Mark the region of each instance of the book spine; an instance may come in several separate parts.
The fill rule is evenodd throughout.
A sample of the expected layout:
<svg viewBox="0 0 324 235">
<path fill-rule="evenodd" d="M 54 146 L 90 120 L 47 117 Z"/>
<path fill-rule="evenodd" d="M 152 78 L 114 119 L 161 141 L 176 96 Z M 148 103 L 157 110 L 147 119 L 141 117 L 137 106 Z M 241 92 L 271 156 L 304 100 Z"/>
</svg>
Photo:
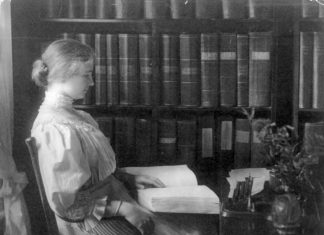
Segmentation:
<svg viewBox="0 0 324 235">
<path fill-rule="evenodd" d="M 80 41 L 80 42 L 89 46 L 92 48 L 94 48 L 94 42 L 93 35 L 89 34 L 80 33 L 76 35 L 76 39 Z M 86 105 L 90 105 L 95 103 L 95 86 L 90 86 L 86 94 L 84 99 L 81 102 L 81 104 Z"/>
<path fill-rule="evenodd" d="M 247 18 L 247 0 L 238 0 L 240 1 L 234 0 L 222 0 L 222 6 L 223 14 L 223 18 L 226 19 L 239 18 L 237 19 Z"/>
<path fill-rule="evenodd" d="M 221 14 L 221 3 L 220 1 L 210 0 L 198 0 L 196 1 L 195 10 L 195 14 L 196 18 L 207 19 L 211 19 L 220 18 Z"/>
<path fill-rule="evenodd" d="M 199 106 L 201 102 L 200 101 L 200 88 L 199 65 L 200 43 L 199 35 L 189 34 L 182 34 L 178 37 L 180 37 L 180 64 L 181 72 L 180 76 L 181 82 L 180 81 L 181 106 Z"/>
<path fill-rule="evenodd" d="M 220 84 L 219 75 L 219 39 L 218 34 L 201 34 L 201 106 L 206 107 L 214 107 L 219 105 L 219 82 Z"/>
<path fill-rule="evenodd" d="M 220 104 L 223 106 L 227 106 L 231 107 L 236 105 L 237 73 L 237 53 L 236 55 L 237 47 L 237 41 L 236 34 L 228 33 L 222 33 L 220 37 Z"/>
<path fill-rule="evenodd" d="M 180 88 L 179 90 L 180 82 L 180 77 L 179 54 L 179 37 L 180 36 L 176 35 L 162 34 L 162 64 L 161 68 L 162 76 L 162 105 L 178 105 L 180 102 Z"/>
<path fill-rule="evenodd" d="M 107 75 L 106 70 L 107 72 L 106 51 L 107 47 L 106 46 L 106 35 L 102 34 L 95 34 L 95 87 L 95 100 L 96 105 L 106 105 L 107 99 Z"/>
<path fill-rule="evenodd" d="M 99 19 L 107 19 L 114 18 L 115 16 L 115 9 L 114 0 L 96 0 L 96 5 L 95 3 L 96 11 L 96 18 Z"/>
<path fill-rule="evenodd" d="M 227 170 L 233 167 L 234 159 L 234 152 L 233 147 L 234 143 L 234 134 L 233 117 L 229 116 L 223 116 L 218 118 L 218 136 L 220 141 L 219 142 L 219 153 L 220 153 L 218 162 L 219 162 L 223 169 Z"/>
<path fill-rule="evenodd" d="M 140 71 L 139 82 L 140 86 L 139 91 L 139 103 L 142 105 L 152 105 L 151 98 L 152 76 L 153 76 L 152 71 L 152 36 L 147 34 L 140 34 L 139 37 L 139 57 Z"/>
<path fill-rule="evenodd" d="M 115 0 L 116 12 L 116 18 L 119 19 L 138 19 L 142 17 L 142 14 L 143 4 L 142 0 Z"/>
<path fill-rule="evenodd" d="M 251 133 L 250 128 L 250 123 L 248 119 L 243 119 L 237 118 L 235 122 L 235 138 L 234 159 L 234 167 L 237 168 L 249 168 L 250 166 L 250 153 L 251 149 L 250 140 Z"/>
<path fill-rule="evenodd" d="M 120 74 L 119 78 L 119 101 L 121 105 L 133 105 L 138 104 L 138 44 L 138 34 L 119 34 L 119 70 Z"/>
<path fill-rule="evenodd" d="M 107 104 L 108 106 L 117 105 L 119 102 L 119 91 L 118 70 L 119 65 L 118 46 L 118 35 L 114 34 L 107 34 L 106 36 L 107 60 Z"/>
<path fill-rule="evenodd" d="M 136 138 L 135 136 L 136 142 L 136 160 L 137 164 L 142 166 L 145 165 L 149 165 L 152 161 L 151 157 L 152 153 L 151 154 L 152 136 L 152 125 L 151 120 L 147 119 L 136 119 Z"/>
<path fill-rule="evenodd" d="M 65 3 L 63 4 L 66 4 L 65 9 L 65 14 L 66 18 L 79 18 L 80 8 L 79 10 L 78 1 L 76 0 L 68 0 L 63 2 Z"/>
<path fill-rule="evenodd" d="M 136 159 L 134 155 L 135 151 L 136 151 L 135 146 L 135 119 L 132 117 L 115 117 L 115 148 L 117 160 L 117 163 L 118 167 L 123 167 L 127 166 L 136 165 Z"/>
<path fill-rule="evenodd" d="M 186 164 L 190 167 L 191 167 L 195 166 L 196 160 L 196 133 L 197 125 L 196 120 L 178 120 L 177 123 L 177 134 L 178 140 L 177 147 L 178 153 L 177 164 Z"/>
<path fill-rule="evenodd" d="M 301 16 L 304 18 L 313 18 L 318 17 L 319 13 L 319 9 L 318 5 L 319 5 L 316 1 L 302 0 L 301 12 Z"/>
<path fill-rule="evenodd" d="M 318 16 L 319 18 L 323 18 L 324 16 L 324 7 L 323 2 L 322 4 L 318 4 L 319 11 Z"/>
<path fill-rule="evenodd" d="M 248 35 L 238 34 L 237 37 L 237 106 L 248 106 L 249 104 L 249 54 Z"/>
<path fill-rule="evenodd" d="M 80 0 L 80 17 L 84 19 L 88 19 L 95 18 L 95 0 Z"/>
<path fill-rule="evenodd" d="M 258 131 L 254 128 L 253 127 L 256 127 L 257 125 L 253 124 L 259 120 L 256 119 L 252 121 L 252 137 L 251 150 L 251 166 L 249 167 L 266 167 L 267 163 L 268 163 L 267 158 L 267 157 L 264 151 L 265 147 L 264 145 L 258 137 Z"/>
<path fill-rule="evenodd" d="M 60 39 L 74 39 L 75 37 L 76 36 L 72 33 L 65 32 L 61 34 L 59 34 L 57 38 Z"/>
<path fill-rule="evenodd" d="M 177 142 L 176 121 L 175 119 L 160 119 L 158 123 L 158 149 L 159 163 L 168 165 L 173 164 L 176 162 L 175 155 L 176 157 L 176 146 Z"/>
<path fill-rule="evenodd" d="M 250 32 L 249 35 L 249 106 L 255 106 L 259 107 L 271 105 L 271 98 L 270 94 L 271 90 L 271 55 L 270 51 L 271 51 L 272 36 L 271 32 Z"/>
<path fill-rule="evenodd" d="M 195 14 L 195 0 L 170 0 L 171 12 L 171 16 L 173 19 L 188 18 L 194 18 Z"/>
<path fill-rule="evenodd" d="M 265 0 L 249 0 L 248 4 L 249 10 L 249 18 L 272 18 L 273 16 L 273 1 Z"/>
<path fill-rule="evenodd" d="M 324 78 L 323 80 L 324 74 L 324 66 L 323 68 L 324 60 L 324 32 L 314 32 L 314 55 L 313 59 L 314 63 L 313 82 L 313 103 L 312 105 L 314 109 L 324 108 Z"/>
<path fill-rule="evenodd" d="M 300 59 L 299 86 L 299 108 L 311 108 L 312 106 L 312 93 L 313 68 L 313 61 L 314 39 L 314 33 L 312 32 L 300 32 Z"/>
<path fill-rule="evenodd" d="M 170 14 L 170 10 L 169 2 L 164 0 L 144 0 L 144 18 L 150 19 L 154 19 L 169 18 Z"/>
<path fill-rule="evenodd" d="M 109 138 L 111 146 L 115 146 L 114 143 L 114 131 L 113 118 L 111 117 L 97 117 L 96 120 L 98 124 L 99 128 L 104 135 L 108 138 Z"/>
<path fill-rule="evenodd" d="M 63 3 L 62 1 L 52 0 L 45 0 L 47 1 L 42 1 L 43 17 L 46 18 L 58 18 L 63 16 L 64 15 L 63 10 Z"/>
</svg>

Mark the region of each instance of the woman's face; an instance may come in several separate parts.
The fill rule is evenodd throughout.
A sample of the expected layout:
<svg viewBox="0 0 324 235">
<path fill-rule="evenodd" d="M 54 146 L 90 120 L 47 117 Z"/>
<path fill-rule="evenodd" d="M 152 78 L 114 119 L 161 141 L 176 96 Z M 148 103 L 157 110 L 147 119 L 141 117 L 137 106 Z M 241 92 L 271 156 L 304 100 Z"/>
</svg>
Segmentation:
<svg viewBox="0 0 324 235">
<path fill-rule="evenodd" d="M 87 62 L 79 62 L 77 63 L 77 67 L 73 75 L 69 78 L 64 81 L 63 92 L 67 95 L 76 100 L 77 99 L 83 99 L 90 86 L 94 86 L 93 77 L 93 71 L 94 63 L 92 59 Z"/>
</svg>

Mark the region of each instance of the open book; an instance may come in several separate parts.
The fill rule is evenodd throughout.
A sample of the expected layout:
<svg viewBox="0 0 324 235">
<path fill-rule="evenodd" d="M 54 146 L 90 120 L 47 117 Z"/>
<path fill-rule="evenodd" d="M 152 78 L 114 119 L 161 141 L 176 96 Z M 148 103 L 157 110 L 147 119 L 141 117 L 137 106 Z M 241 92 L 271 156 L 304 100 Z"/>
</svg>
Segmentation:
<svg viewBox="0 0 324 235">
<path fill-rule="evenodd" d="M 138 202 L 143 206 L 152 211 L 156 212 L 179 213 L 189 213 L 212 214 L 219 214 L 219 198 L 211 189 L 204 185 L 198 185 L 197 179 L 194 173 L 185 165 L 177 165 L 175 166 L 165 166 L 143 167 L 126 167 L 121 169 L 121 170 L 130 174 L 137 174 L 153 176 L 161 180 L 166 186 L 165 188 L 150 188 L 138 190 Z"/>
</svg>

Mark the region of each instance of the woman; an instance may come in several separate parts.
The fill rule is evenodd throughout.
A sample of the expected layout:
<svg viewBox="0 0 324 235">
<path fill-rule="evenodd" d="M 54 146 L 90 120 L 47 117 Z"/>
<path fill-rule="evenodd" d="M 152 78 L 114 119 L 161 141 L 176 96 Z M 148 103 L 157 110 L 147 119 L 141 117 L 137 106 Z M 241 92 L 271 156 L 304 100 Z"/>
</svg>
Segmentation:
<svg viewBox="0 0 324 235">
<path fill-rule="evenodd" d="M 94 54 L 91 48 L 74 40 L 57 40 L 50 44 L 40 58 L 33 63 L 32 79 L 37 85 L 45 88 L 45 97 L 33 125 L 32 134 L 36 139 L 39 157 L 39 163 L 47 198 L 52 209 L 60 220 L 67 224 L 71 224 L 87 234 L 138 234 L 183 234 L 172 226 L 167 224 L 139 205 L 130 197 L 123 183 L 132 184 L 138 188 L 149 187 L 164 187 L 163 183 L 156 178 L 140 175 L 129 175 L 121 172 L 116 169 L 115 155 L 107 139 L 99 129 L 94 119 L 87 113 L 74 109 L 72 104 L 74 100 L 83 99 L 89 87 L 94 85 L 92 75 L 94 64 Z"/>
</svg>

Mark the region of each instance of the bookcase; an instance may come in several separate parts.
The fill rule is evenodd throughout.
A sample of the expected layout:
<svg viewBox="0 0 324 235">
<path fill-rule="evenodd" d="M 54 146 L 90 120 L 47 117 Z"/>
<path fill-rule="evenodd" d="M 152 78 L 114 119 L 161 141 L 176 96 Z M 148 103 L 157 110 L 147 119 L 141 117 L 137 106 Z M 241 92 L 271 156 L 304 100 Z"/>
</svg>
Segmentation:
<svg viewBox="0 0 324 235">
<path fill-rule="evenodd" d="M 82 17 L 76 17 L 77 13 L 69 11 L 65 14 L 44 16 L 40 7 L 37 39 L 40 46 L 47 41 L 63 37 L 75 37 L 69 35 L 92 35 L 96 54 L 102 52 L 99 45 L 100 35 L 111 43 L 114 34 L 121 45 L 125 44 L 123 40 L 130 42 L 134 35 L 138 46 L 135 53 L 133 45 L 123 51 L 119 48 L 119 53 L 134 53 L 138 60 L 135 67 L 137 78 L 137 93 L 125 95 L 126 102 L 121 102 L 122 91 L 119 87 L 119 102 L 102 101 L 99 93 L 92 102 L 75 104 L 75 107 L 91 113 L 98 121 L 102 129 L 110 136 L 113 147 L 117 153 L 119 166 L 134 165 L 180 164 L 187 164 L 204 177 L 220 169 L 250 166 L 251 150 L 244 153 L 247 157 L 238 160 L 242 163 L 234 165 L 237 140 L 243 144 L 240 149 L 250 149 L 253 144 L 253 131 L 247 122 L 237 123 L 238 119 L 248 120 L 242 111 L 255 112 L 255 118 L 267 118 L 280 123 L 289 123 L 291 119 L 292 93 L 289 89 L 292 85 L 292 59 L 293 53 L 291 13 L 295 7 L 290 5 L 290 1 L 278 0 L 271 1 L 271 12 L 256 8 L 248 13 L 247 6 L 257 1 L 246 1 L 245 6 L 237 6 L 232 9 L 244 9 L 236 12 L 221 13 L 225 4 L 236 4 L 230 0 L 226 1 L 190 0 L 188 5 L 180 6 L 178 10 L 172 5 L 174 1 L 168 1 L 170 12 L 165 14 L 166 8 L 158 8 L 149 10 L 142 5 L 140 14 L 135 9 L 126 16 L 127 9 L 116 9 L 115 17 L 99 15 L 90 17 L 85 12 Z M 254 84 L 256 88 L 267 91 L 258 96 L 259 92 L 249 99 L 253 90 L 247 85 L 238 85 L 238 79 L 243 79 L 246 84 L 253 77 L 264 81 Z M 253 61 L 249 55 L 257 55 L 260 60 L 254 75 L 249 75 L 249 66 L 253 67 Z M 200 13 L 198 2 L 209 2 L 211 9 Z M 96 82 L 95 89 L 100 90 L 97 74 L 100 66 L 95 69 Z M 132 1 L 132 4 L 144 4 L 151 6 L 149 1 Z M 254 38 L 258 38 L 254 45 L 259 51 L 253 54 L 252 45 Z M 246 68 L 237 68 L 238 61 L 244 61 Z M 173 66 L 175 62 L 178 67 L 177 73 L 171 75 Z M 106 46 L 104 55 L 113 50 L 113 46 Z M 140 44 L 146 45 L 150 41 L 151 48 L 141 48 Z M 110 87 L 106 92 L 115 92 L 117 88 Z M 113 57 L 104 56 L 105 64 Z M 123 4 L 128 1 L 116 1 L 116 5 Z M 215 59 L 215 67 L 207 65 Z M 156 1 L 161 7 L 166 1 Z M 144 77 L 141 81 L 143 74 L 150 74 L 150 78 Z M 177 40 L 177 49 L 171 46 Z M 103 61 L 100 55 L 96 65 Z M 150 62 L 144 57 L 150 54 Z M 148 80 L 151 87 L 144 86 Z M 162 17 L 154 18 L 154 14 L 158 14 Z M 235 54 L 234 62 L 229 60 Z M 144 101 L 133 102 L 135 98 Z M 238 96 L 246 96 L 238 101 Z M 213 46 L 216 51 L 209 51 Z M 125 63 L 119 58 L 118 63 Z M 237 50 L 240 46 L 241 55 Z M 233 51 L 227 51 L 231 46 Z M 209 76 L 209 81 L 203 80 Z M 156 13 L 157 9 L 163 12 Z M 240 125 L 243 129 L 237 130 Z"/>
</svg>

